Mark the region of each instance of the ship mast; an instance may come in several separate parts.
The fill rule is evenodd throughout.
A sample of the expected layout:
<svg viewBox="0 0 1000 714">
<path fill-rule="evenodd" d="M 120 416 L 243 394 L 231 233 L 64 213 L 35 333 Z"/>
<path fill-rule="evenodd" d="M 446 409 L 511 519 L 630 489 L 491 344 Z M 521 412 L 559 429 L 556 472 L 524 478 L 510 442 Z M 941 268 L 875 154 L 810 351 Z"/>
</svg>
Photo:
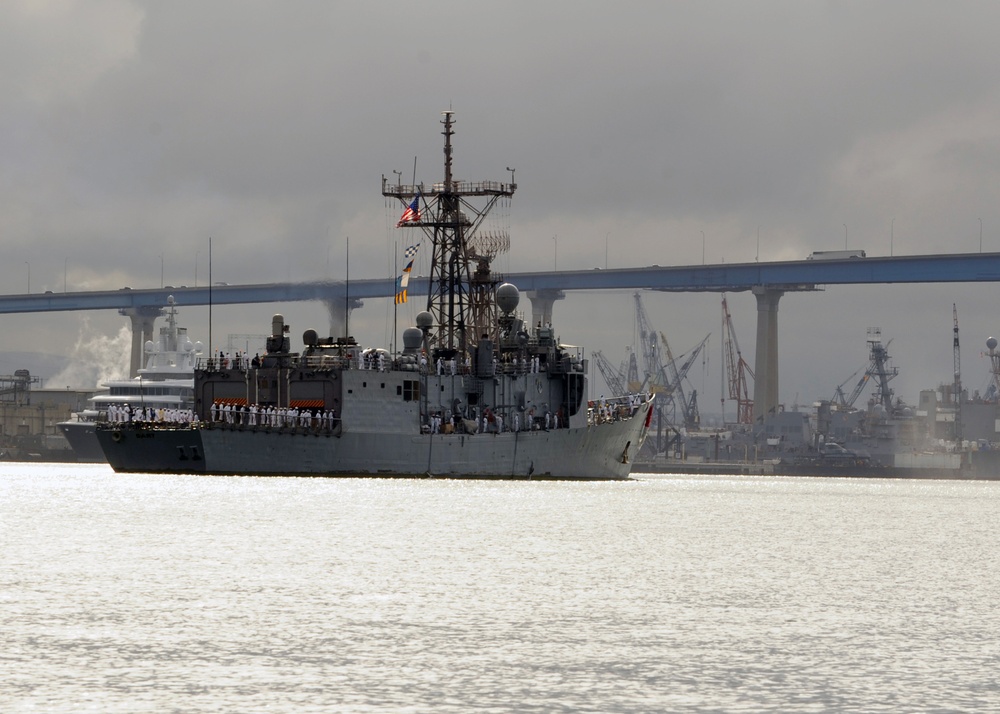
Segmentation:
<svg viewBox="0 0 1000 714">
<path fill-rule="evenodd" d="M 453 176 L 452 157 L 453 153 L 454 111 L 443 111 L 444 161 L 444 181 L 427 186 L 419 184 L 391 186 L 383 174 L 383 195 L 397 198 L 406 207 L 416 198 L 422 202 L 419 219 L 402 223 L 400 227 L 421 229 L 431 241 L 433 248 L 427 308 L 434 318 L 434 332 L 427 341 L 437 356 L 451 357 L 462 354 L 484 334 L 495 337 L 496 327 L 494 294 L 500 278 L 491 272 L 491 263 L 498 254 L 509 249 L 509 236 L 505 230 L 488 232 L 480 230 L 485 218 L 501 198 L 510 198 L 516 189 L 511 170 L 511 183 L 490 181 L 474 182 L 456 181 Z M 471 202 L 471 198 L 485 198 L 485 205 L 478 207 Z"/>
</svg>

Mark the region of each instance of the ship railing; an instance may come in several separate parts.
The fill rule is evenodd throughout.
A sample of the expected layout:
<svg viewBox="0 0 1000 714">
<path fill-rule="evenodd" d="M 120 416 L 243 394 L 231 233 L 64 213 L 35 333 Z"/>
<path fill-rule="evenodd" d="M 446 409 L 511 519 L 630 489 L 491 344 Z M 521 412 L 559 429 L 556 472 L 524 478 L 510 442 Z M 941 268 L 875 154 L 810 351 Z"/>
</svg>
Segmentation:
<svg viewBox="0 0 1000 714">
<path fill-rule="evenodd" d="M 465 195 L 512 195 L 518 186 L 514 183 L 507 183 L 499 181 L 451 181 L 450 193 Z M 384 179 L 383 186 L 383 195 L 406 199 L 419 195 L 432 197 L 449 192 L 444 182 L 435 182 L 429 187 L 422 183 L 418 184 L 397 184 L 391 185 Z"/>
<path fill-rule="evenodd" d="M 350 367 L 352 363 L 349 357 L 340 355 L 322 354 L 303 356 L 299 361 L 300 366 L 320 370 L 344 369 Z"/>
</svg>

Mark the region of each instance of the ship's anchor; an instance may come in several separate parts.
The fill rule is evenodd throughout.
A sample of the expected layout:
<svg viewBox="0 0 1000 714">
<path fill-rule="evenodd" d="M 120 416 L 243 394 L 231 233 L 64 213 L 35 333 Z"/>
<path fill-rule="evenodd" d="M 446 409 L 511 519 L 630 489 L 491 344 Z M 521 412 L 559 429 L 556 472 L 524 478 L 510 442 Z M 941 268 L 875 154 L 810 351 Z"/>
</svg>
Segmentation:
<svg viewBox="0 0 1000 714">
<path fill-rule="evenodd" d="M 625 464 L 629 464 L 628 455 L 628 451 L 631 443 L 630 439 L 626 444 L 621 456 L 621 463 Z"/>
</svg>

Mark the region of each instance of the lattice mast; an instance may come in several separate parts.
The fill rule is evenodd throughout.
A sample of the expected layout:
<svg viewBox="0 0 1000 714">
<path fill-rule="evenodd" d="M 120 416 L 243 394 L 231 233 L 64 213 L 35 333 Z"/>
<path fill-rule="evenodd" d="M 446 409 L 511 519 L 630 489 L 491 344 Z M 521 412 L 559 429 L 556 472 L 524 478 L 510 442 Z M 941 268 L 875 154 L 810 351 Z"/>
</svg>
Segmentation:
<svg viewBox="0 0 1000 714">
<path fill-rule="evenodd" d="M 875 402 L 883 406 L 887 414 L 891 414 L 893 407 L 893 391 L 889 386 L 889 381 L 898 375 L 898 368 L 888 366 L 890 358 L 887 349 L 889 343 L 882 345 L 880 328 L 870 328 L 868 332 L 868 342 L 870 350 L 870 363 L 866 374 L 876 380 L 876 389 Z"/>
<path fill-rule="evenodd" d="M 988 393 L 988 398 L 994 401 L 1000 401 L 1000 351 L 997 350 L 998 340 L 991 335 L 987 340 L 986 344 L 991 366 L 991 384 Z"/>
<path fill-rule="evenodd" d="M 962 440 L 962 424 L 961 403 L 962 399 L 960 343 L 959 334 L 959 324 L 957 312 L 957 305 L 953 303 L 953 348 L 954 376 L 953 395 L 955 410 L 954 434 L 957 441 Z"/>
<path fill-rule="evenodd" d="M 444 158 L 444 181 L 427 187 L 423 184 L 390 186 L 383 175 L 383 195 L 398 198 L 405 207 L 415 199 L 423 203 L 419 219 L 402 223 L 401 227 L 420 228 L 431 241 L 433 247 L 427 308 L 434 318 L 434 326 L 428 342 L 436 355 L 452 356 L 462 354 L 484 334 L 497 339 L 495 292 L 501 279 L 491 271 L 491 264 L 496 256 L 509 249 L 509 236 L 505 230 L 481 231 L 483 221 L 500 198 L 510 198 L 516 189 L 511 168 L 511 182 L 463 182 L 454 180 L 452 164 L 454 125 L 454 112 L 446 110 L 443 114 Z M 477 207 L 469 199 L 477 197 L 486 198 L 485 206 Z"/>
</svg>

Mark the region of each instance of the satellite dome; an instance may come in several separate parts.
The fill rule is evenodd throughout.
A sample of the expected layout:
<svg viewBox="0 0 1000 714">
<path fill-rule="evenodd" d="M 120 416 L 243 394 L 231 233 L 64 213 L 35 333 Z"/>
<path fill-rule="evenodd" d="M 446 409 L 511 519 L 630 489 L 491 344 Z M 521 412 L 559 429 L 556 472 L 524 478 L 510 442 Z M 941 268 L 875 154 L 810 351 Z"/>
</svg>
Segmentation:
<svg viewBox="0 0 1000 714">
<path fill-rule="evenodd" d="M 993 350 L 997 347 L 998 342 L 997 339 L 991 336 L 988 339 L 986 343 L 988 349 Z"/>
<path fill-rule="evenodd" d="M 313 329 L 306 329 L 303 334 L 303 344 L 310 346 L 315 346 L 318 342 L 318 333 Z"/>
<path fill-rule="evenodd" d="M 496 303 L 503 314 L 510 314 L 515 310 L 519 302 L 519 291 L 512 283 L 504 283 L 498 287 L 496 294 Z"/>
<path fill-rule="evenodd" d="M 198 341 L 197 340 L 194 344 L 194 349 L 196 353 L 201 353 L 203 350 L 203 346 L 202 342 Z"/>
<path fill-rule="evenodd" d="M 411 327 L 404 330 L 402 335 L 404 348 L 406 350 L 415 350 L 419 348 L 423 340 L 423 331 L 415 327 Z"/>
<path fill-rule="evenodd" d="M 429 329 L 433 326 L 433 317 L 430 312 L 422 311 L 416 315 L 416 327 L 422 330 Z"/>
<path fill-rule="evenodd" d="M 155 345 L 153 341 L 147 340 L 144 344 L 144 348 L 145 352 L 149 353 L 154 351 Z"/>
<path fill-rule="evenodd" d="M 172 305 L 175 303 L 175 299 L 173 295 L 168 295 L 167 300 L 168 305 Z"/>
<path fill-rule="evenodd" d="M 182 346 L 183 352 L 190 352 L 195 349 L 195 345 L 189 340 L 185 340 Z"/>
</svg>

